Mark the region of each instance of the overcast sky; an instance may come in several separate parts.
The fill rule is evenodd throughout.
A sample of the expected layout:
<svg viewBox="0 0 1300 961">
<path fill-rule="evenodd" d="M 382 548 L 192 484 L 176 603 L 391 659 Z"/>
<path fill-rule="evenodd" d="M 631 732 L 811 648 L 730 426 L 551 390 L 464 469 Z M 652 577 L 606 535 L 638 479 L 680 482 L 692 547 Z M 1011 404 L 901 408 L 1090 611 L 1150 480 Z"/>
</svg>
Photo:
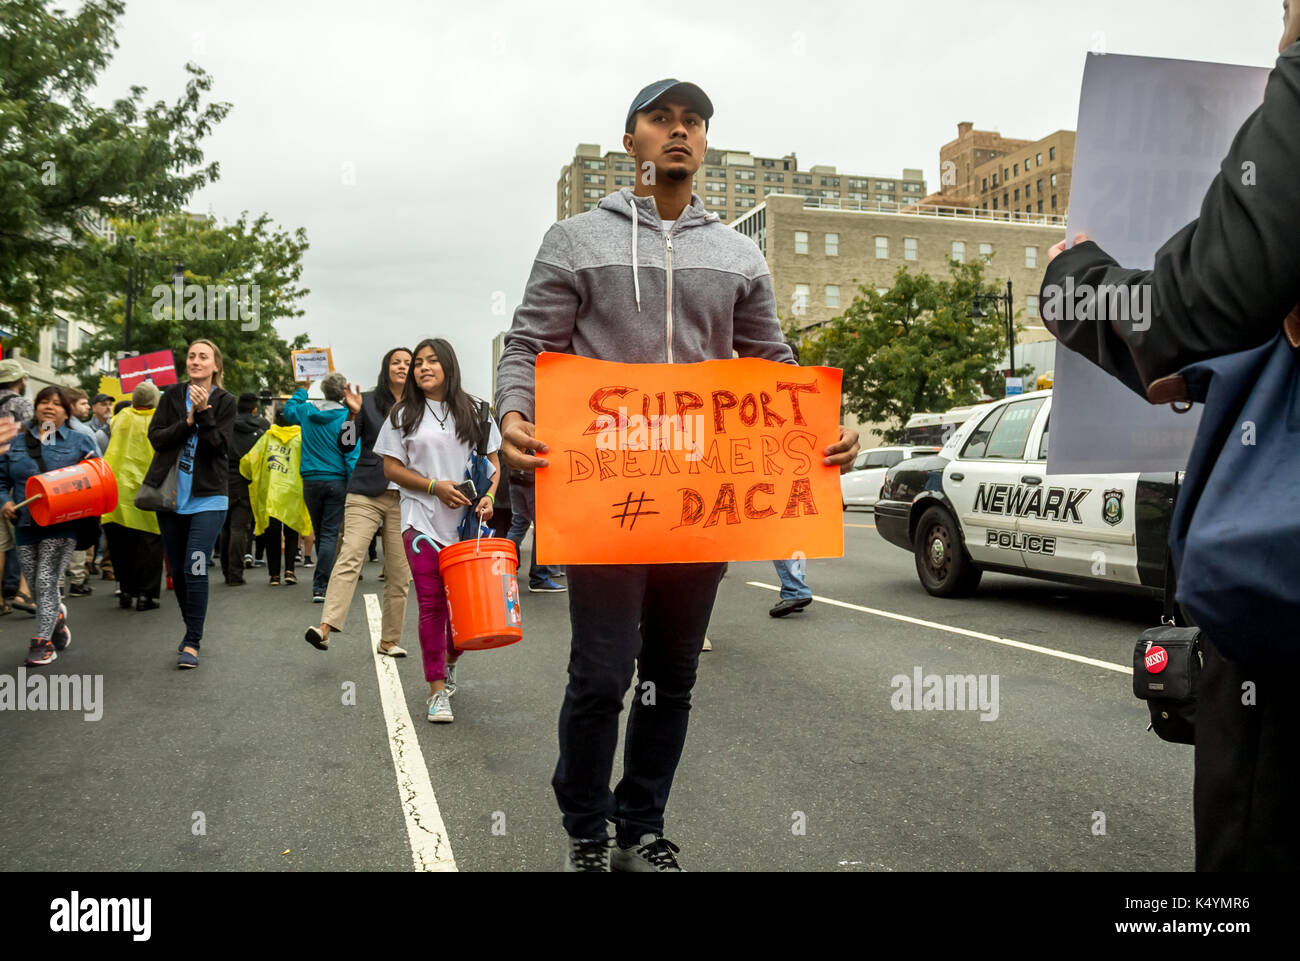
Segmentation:
<svg viewBox="0 0 1300 961">
<path fill-rule="evenodd" d="M 309 234 L 303 282 L 311 291 L 297 327 L 280 326 L 286 340 L 305 330 L 314 346 L 332 345 L 339 370 L 371 387 L 386 348 L 442 335 L 456 346 L 470 392 L 489 395 L 492 336 L 508 326 L 542 235 L 555 216 L 555 181 L 579 141 L 619 150 L 625 110 L 640 87 L 669 76 L 698 83 L 715 103 L 709 145 L 769 156 L 797 153 L 801 167 L 828 163 L 847 173 L 897 177 L 905 166 L 924 168 L 928 190 L 938 188 L 938 147 L 955 136 L 959 120 L 1028 140 L 1075 125 L 1083 63 L 1088 50 L 1272 66 L 1281 32 L 1281 0 L 1095 0 L 1073 3 L 1014 0 L 909 2 L 590 3 L 442 3 L 131 0 L 117 34 L 121 47 L 99 86 L 104 101 L 142 83 L 152 99 L 174 100 L 184 86 L 184 62 L 194 60 L 214 76 L 213 97 L 235 107 L 203 145 L 208 159 L 221 162 L 221 180 L 196 195 L 189 209 L 232 218 L 245 209 Z M 355 185 L 344 184 L 345 163 L 353 166 Z"/>
</svg>

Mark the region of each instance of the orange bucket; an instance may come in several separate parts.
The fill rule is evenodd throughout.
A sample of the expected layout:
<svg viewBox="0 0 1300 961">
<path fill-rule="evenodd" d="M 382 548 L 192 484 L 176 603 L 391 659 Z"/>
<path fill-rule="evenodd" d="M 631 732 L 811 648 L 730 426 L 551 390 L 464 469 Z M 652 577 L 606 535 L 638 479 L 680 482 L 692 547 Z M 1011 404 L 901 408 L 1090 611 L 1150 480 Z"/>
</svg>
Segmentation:
<svg viewBox="0 0 1300 961">
<path fill-rule="evenodd" d="M 439 572 L 443 578 L 454 645 L 458 650 L 483 650 L 509 645 L 521 641 L 522 633 L 518 586 L 516 577 L 517 555 L 514 544 L 505 538 L 483 538 L 459 542 L 442 549 L 438 556 Z"/>
<path fill-rule="evenodd" d="M 27 505 L 33 519 L 39 526 L 48 526 L 91 516 L 97 516 L 111 512 L 117 507 L 118 491 L 115 478 L 108 464 L 101 458 L 92 458 L 79 463 L 29 477 L 25 490 L 25 498 L 34 499 Z"/>
</svg>

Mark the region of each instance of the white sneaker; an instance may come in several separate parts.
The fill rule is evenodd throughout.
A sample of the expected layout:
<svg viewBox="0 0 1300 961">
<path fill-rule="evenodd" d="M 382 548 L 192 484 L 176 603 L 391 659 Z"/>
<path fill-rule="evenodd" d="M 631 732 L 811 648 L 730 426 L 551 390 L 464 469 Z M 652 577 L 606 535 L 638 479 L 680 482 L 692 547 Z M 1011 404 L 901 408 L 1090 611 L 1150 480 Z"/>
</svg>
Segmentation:
<svg viewBox="0 0 1300 961">
<path fill-rule="evenodd" d="M 454 718 L 449 702 L 449 695 L 445 689 L 436 693 L 428 699 L 428 713 L 427 718 L 430 722 L 439 723 L 453 722 Z"/>
<path fill-rule="evenodd" d="M 407 656 L 407 651 L 398 645 L 394 645 L 386 649 L 381 644 L 376 646 L 376 653 L 385 656 L 399 658 Z"/>
</svg>

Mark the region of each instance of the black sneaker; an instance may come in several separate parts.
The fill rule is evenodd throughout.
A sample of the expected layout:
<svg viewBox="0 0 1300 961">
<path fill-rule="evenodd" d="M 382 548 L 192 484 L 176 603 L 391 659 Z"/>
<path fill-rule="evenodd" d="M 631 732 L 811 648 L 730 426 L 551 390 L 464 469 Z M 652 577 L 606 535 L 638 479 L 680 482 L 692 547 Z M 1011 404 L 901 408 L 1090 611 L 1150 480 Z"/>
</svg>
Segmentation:
<svg viewBox="0 0 1300 961">
<path fill-rule="evenodd" d="M 611 859 L 611 870 L 627 872 L 684 872 L 675 856 L 681 849 L 663 837 L 648 833 L 641 836 L 639 844 L 625 847 L 620 843 L 614 847 Z"/>
<path fill-rule="evenodd" d="M 69 587 L 69 593 L 73 596 L 88 596 L 93 594 L 93 588 L 88 584 L 71 584 Z"/>
<path fill-rule="evenodd" d="M 134 604 L 134 598 L 126 594 L 118 592 L 118 601 L 120 609 L 128 610 L 132 608 Z"/>
<path fill-rule="evenodd" d="M 136 601 L 135 609 L 139 612 L 143 612 L 157 609 L 161 606 L 158 601 L 152 598 L 145 596 L 141 596 Z"/>
<path fill-rule="evenodd" d="M 569 838 L 569 850 L 564 867 L 564 872 L 586 872 L 607 873 L 611 871 L 611 849 L 613 845 L 613 839 L 606 837 L 594 839 Z"/>
</svg>

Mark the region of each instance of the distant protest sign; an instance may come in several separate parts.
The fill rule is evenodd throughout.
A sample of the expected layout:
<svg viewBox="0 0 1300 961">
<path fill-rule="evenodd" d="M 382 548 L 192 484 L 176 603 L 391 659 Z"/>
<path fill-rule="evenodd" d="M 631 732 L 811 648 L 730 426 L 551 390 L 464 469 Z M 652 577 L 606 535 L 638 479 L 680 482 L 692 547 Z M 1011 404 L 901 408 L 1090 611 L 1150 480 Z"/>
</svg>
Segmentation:
<svg viewBox="0 0 1300 961">
<path fill-rule="evenodd" d="M 1067 237 L 1083 232 L 1126 268 L 1150 268 L 1160 245 L 1199 214 L 1200 205 L 1238 129 L 1262 101 L 1268 71 L 1261 68 L 1106 54 L 1088 55 L 1083 80 L 1070 192 Z M 1151 404 L 1083 357 L 1058 345 L 1056 351 L 1048 474 L 1112 472 L 1174 471 L 1184 469 L 1199 419 L 1199 407 L 1185 414 Z"/>
<path fill-rule="evenodd" d="M 312 348 L 292 351 L 292 358 L 295 382 L 300 383 L 321 380 L 334 370 L 331 348 Z"/>
<path fill-rule="evenodd" d="M 712 562 L 843 556 L 843 534 L 839 467 L 824 466 L 824 450 L 839 439 L 841 370 L 821 367 L 802 367 L 755 359 L 718 360 L 692 364 L 621 364 L 556 353 L 542 353 L 536 367 L 536 430 L 548 447 L 547 467 L 536 470 L 538 563 L 587 564 Z"/>
<path fill-rule="evenodd" d="M 173 354 L 169 351 L 164 350 L 130 357 L 123 357 L 118 362 L 122 393 L 131 393 L 134 388 L 147 379 L 159 388 L 178 382 Z"/>
</svg>

